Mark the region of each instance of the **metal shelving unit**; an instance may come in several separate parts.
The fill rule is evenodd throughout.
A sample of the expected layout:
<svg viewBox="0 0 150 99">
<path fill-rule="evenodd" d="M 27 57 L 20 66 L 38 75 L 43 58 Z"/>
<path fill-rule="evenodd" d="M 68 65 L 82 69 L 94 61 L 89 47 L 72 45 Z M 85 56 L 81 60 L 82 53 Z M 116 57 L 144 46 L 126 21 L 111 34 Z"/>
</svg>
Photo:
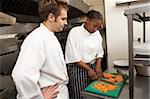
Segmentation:
<svg viewBox="0 0 150 99">
<path fill-rule="evenodd" d="M 148 12 L 149 14 L 150 10 L 150 6 L 143 6 L 145 7 L 141 7 L 124 10 L 126 11 L 124 13 L 128 20 L 128 39 L 129 55 L 129 97 L 130 99 L 134 99 L 134 65 L 135 61 L 134 58 L 133 43 L 133 21 L 143 22 L 143 42 L 145 42 L 145 23 L 146 21 L 150 21 L 150 13 L 147 17 L 146 13 Z"/>
</svg>

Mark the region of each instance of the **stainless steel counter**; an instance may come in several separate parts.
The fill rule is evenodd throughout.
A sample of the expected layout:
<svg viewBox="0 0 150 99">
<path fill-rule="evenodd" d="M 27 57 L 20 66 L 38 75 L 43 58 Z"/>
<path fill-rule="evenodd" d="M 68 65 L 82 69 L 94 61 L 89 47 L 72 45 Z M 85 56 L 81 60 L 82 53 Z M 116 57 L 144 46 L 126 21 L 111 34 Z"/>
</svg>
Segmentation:
<svg viewBox="0 0 150 99">
<path fill-rule="evenodd" d="M 150 99 L 150 77 L 147 77 L 135 75 L 134 86 L 134 99 Z M 112 99 L 112 98 L 105 96 L 103 96 L 87 92 L 81 92 L 84 97 L 84 99 Z M 120 94 L 118 98 L 119 99 L 129 99 L 129 87 L 128 80 L 127 82 L 123 88 L 123 89 Z"/>
</svg>

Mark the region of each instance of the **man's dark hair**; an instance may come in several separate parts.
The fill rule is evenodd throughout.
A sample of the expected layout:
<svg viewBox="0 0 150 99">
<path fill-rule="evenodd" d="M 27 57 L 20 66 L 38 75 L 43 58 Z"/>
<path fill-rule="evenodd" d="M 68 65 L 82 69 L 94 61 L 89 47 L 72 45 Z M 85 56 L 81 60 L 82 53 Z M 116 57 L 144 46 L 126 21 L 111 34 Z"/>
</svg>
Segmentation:
<svg viewBox="0 0 150 99">
<path fill-rule="evenodd" d="M 97 11 L 93 10 L 89 11 L 86 15 L 90 20 L 95 19 L 103 19 L 103 17 L 101 13 Z"/>
<path fill-rule="evenodd" d="M 60 14 L 60 12 L 63 7 L 64 9 L 68 10 L 68 7 L 66 2 L 57 0 L 39 0 L 38 5 L 38 9 L 39 15 L 41 19 L 41 21 L 46 21 L 50 12 L 51 13 L 55 16 L 56 19 Z"/>
</svg>

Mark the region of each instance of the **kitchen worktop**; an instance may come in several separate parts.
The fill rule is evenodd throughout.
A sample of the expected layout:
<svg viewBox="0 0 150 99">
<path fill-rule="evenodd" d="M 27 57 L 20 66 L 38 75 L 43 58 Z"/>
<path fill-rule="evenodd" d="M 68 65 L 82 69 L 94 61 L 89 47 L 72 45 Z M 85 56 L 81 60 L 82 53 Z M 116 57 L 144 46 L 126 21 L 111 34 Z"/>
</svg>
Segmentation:
<svg viewBox="0 0 150 99">
<path fill-rule="evenodd" d="M 137 75 L 135 75 L 134 86 L 134 99 L 150 99 L 150 77 L 146 77 Z M 81 92 L 84 98 L 85 99 L 112 99 L 112 98 L 105 96 L 103 96 L 87 92 L 83 92 L 85 91 Z M 129 99 L 129 84 L 127 79 L 126 83 L 123 88 L 118 98 L 119 99 Z"/>
</svg>

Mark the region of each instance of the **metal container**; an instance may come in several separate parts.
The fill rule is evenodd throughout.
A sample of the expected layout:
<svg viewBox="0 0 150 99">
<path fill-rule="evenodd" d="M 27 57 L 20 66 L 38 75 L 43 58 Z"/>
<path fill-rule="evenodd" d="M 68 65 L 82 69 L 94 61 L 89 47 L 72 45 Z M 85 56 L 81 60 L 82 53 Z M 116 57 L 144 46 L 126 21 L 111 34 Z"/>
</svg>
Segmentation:
<svg viewBox="0 0 150 99">
<path fill-rule="evenodd" d="M 140 44 L 139 44 L 135 46 L 134 45 L 134 50 L 135 54 L 134 52 L 135 56 L 134 58 L 135 64 L 134 63 L 135 67 L 135 68 L 138 75 L 146 76 L 150 76 L 150 43 L 142 43 Z"/>
<path fill-rule="evenodd" d="M 121 60 L 117 60 L 113 62 L 114 66 L 114 67 L 117 71 L 118 73 L 122 73 L 128 75 L 129 75 L 129 63 L 127 59 L 119 59 Z"/>
<path fill-rule="evenodd" d="M 150 76 L 150 65 L 136 64 L 135 67 L 137 74 L 143 76 Z"/>
</svg>

